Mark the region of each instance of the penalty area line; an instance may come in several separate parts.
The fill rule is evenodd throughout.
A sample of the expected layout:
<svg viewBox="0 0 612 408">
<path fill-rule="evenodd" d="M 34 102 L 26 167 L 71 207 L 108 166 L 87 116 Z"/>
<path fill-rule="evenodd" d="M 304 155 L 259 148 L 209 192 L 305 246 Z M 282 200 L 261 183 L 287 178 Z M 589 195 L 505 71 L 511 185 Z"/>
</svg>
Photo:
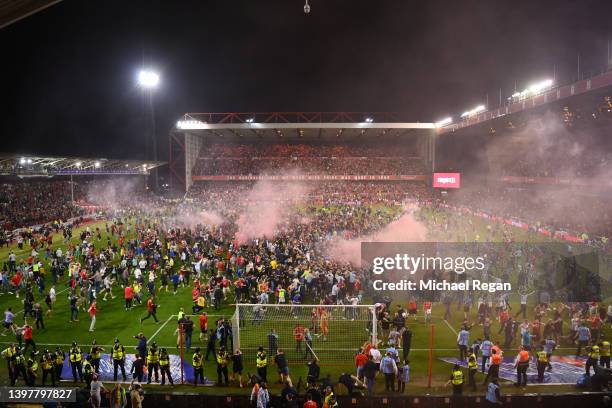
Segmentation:
<svg viewBox="0 0 612 408">
<path fill-rule="evenodd" d="M 449 322 L 445 319 L 443 319 L 443 320 L 449 329 L 456 335 L 459 333 L 449 324 Z"/>
<path fill-rule="evenodd" d="M 170 315 L 166 321 L 160 326 L 148 340 L 148 341 L 152 341 L 157 335 L 167 324 L 169 322 L 173 319 L 175 315 Z"/>
</svg>

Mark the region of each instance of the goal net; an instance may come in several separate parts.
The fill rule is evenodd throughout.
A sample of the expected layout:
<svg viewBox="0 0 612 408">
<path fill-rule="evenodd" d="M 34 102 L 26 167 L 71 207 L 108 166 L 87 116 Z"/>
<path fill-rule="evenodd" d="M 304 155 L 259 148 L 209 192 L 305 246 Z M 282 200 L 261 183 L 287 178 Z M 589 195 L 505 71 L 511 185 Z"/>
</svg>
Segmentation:
<svg viewBox="0 0 612 408">
<path fill-rule="evenodd" d="M 255 359 L 258 348 L 262 346 L 269 356 L 275 355 L 277 350 L 282 350 L 290 361 L 307 361 L 315 358 L 324 363 L 329 363 L 352 360 L 356 351 L 366 342 L 375 342 L 377 335 L 377 323 L 374 305 L 343 306 L 339 305 L 290 305 L 268 304 L 237 304 L 235 313 L 232 320 L 234 351 L 239 348 L 246 359 Z"/>
</svg>

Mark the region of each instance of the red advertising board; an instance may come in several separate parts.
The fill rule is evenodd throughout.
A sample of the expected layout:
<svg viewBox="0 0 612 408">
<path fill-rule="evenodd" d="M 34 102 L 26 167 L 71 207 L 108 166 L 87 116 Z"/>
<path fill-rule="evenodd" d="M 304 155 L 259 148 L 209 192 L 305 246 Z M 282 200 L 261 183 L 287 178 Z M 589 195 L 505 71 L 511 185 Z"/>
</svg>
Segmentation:
<svg viewBox="0 0 612 408">
<path fill-rule="evenodd" d="M 433 187 L 438 188 L 460 188 L 460 173 L 433 173 Z"/>
</svg>

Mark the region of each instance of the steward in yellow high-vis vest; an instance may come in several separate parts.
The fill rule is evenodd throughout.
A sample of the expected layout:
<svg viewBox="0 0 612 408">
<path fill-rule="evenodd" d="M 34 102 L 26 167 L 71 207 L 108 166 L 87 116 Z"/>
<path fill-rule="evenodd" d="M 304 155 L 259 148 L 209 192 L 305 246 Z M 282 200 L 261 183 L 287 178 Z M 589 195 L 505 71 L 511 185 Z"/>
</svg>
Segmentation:
<svg viewBox="0 0 612 408">
<path fill-rule="evenodd" d="M 155 382 L 159 382 L 159 353 L 156 342 L 153 342 L 151 346 L 148 351 L 146 360 L 148 373 L 147 374 L 147 384 L 150 384 L 154 374 L 155 376 Z"/>
<path fill-rule="evenodd" d="M 83 381 L 82 362 L 82 353 L 76 342 L 73 342 L 71 348 L 69 352 L 69 360 L 72 371 L 73 381 L 77 383 L 77 374 L 79 381 Z"/>
<path fill-rule="evenodd" d="M 267 355 L 263 348 L 263 346 L 260 346 L 257 353 L 256 357 L 256 361 L 257 373 L 260 378 L 261 376 L 262 381 L 267 382 L 267 366 L 268 364 L 267 359 Z"/>
<path fill-rule="evenodd" d="M 170 365 L 170 358 L 165 348 L 160 348 L 159 362 L 161 374 L 161 385 L 165 385 L 166 376 L 170 384 L 173 385 L 173 380 L 171 376 Z"/>
<path fill-rule="evenodd" d="M 114 381 L 118 381 L 117 380 L 118 369 L 120 368 L 122 373 L 123 381 L 126 381 L 127 379 L 125 371 L 125 349 L 116 337 L 113 348 L 111 350 L 111 358 L 113 362 L 114 372 Z"/>
<path fill-rule="evenodd" d="M 464 378 L 463 380 L 463 373 L 459 365 L 455 364 L 453 368 L 451 376 L 447 384 L 452 384 L 453 388 L 453 395 L 460 395 L 462 394 Z"/>
<path fill-rule="evenodd" d="M 198 378 L 200 379 L 200 383 L 203 384 L 203 357 L 199 347 L 197 347 L 193 355 L 192 359 L 192 363 L 194 370 L 194 385 L 197 385 Z"/>
<path fill-rule="evenodd" d="M 600 360 L 599 365 L 603 367 L 610 368 L 610 359 L 611 345 L 609 341 L 605 340 L 604 340 L 599 343 L 600 351 Z"/>
</svg>

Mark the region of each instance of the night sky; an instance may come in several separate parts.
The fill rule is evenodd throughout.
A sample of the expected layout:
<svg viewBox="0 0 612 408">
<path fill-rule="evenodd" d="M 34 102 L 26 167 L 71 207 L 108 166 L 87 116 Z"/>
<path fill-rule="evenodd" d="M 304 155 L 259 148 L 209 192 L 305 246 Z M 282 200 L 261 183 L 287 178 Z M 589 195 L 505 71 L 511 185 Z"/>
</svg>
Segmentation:
<svg viewBox="0 0 612 408">
<path fill-rule="evenodd" d="M 517 85 L 520 91 L 532 81 L 552 77 L 554 65 L 559 83 L 575 80 L 578 53 L 585 74 L 601 71 L 606 63 L 608 38 L 612 39 L 612 0 L 595 1 L 489 0 L 478 1 L 404 0 L 311 0 L 312 13 L 304 15 L 303 0 L 123 1 L 67 0 L 0 30 L 0 96 L 3 105 L 0 120 L 1 151 L 8 152 L 126 158 L 145 158 L 143 94 L 136 85 L 136 75 L 141 66 L 153 66 L 162 74 L 161 86 L 155 91 L 156 131 L 162 150 L 160 159 L 166 159 L 168 131 L 183 112 L 287 111 L 406 111 L 414 121 L 434 121 L 485 102 L 488 93 L 490 107 L 498 105 L 500 87 L 508 97 Z"/>
</svg>

